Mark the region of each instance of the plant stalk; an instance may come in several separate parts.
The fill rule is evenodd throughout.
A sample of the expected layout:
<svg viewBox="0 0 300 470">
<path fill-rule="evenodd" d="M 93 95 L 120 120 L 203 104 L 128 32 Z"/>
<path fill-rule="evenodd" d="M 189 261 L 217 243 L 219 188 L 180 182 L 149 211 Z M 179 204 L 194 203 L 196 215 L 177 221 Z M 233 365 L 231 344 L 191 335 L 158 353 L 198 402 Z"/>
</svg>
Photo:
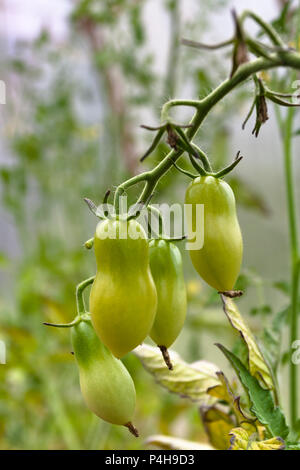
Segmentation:
<svg viewBox="0 0 300 470">
<path fill-rule="evenodd" d="M 299 325 L 298 318 L 299 276 L 299 248 L 296 209 L 295 194 L 295 188 L 293 175 L 292 146 L 292 138 L 294 118 L 294 109 L 289 109 L 287 115 L 284 131 L 284 164 L 287 198 L 287 205 L 290 240 L 291 274 L 291 301 L 290 334 L 290 348 L 298 338 Z M 290 412 L 291 422 L 293 426 L 296 424 L 298 415 L 298 366 L 290 360 Z"/>
<path fill-rule="evenodd" d="M 286 120 L 280 120 L 280 112 L 277 115 L 283 139 L 284 155 L 284 165 L 287 201 L 288 220 L 290 239 L 290 276 L 291 280 L 290 299 L 291 308 L 289 330 L 289 338 L 291 351 L 289 376 L 290 386 L 290 417 L 292 426 L 294 429 L 298 419 L 299 406 L 298 397 L 299 374 L 298 371 L 298 365 L 292 362 L 292 347 L 294 342 L 298 340 L 299 324 L 299 310 L 298 306 L 300 273 L 300 265 L 299 263 L 300 257 L 298 235 L 298 229 L 297 212 L 295 192 L 295 181 L 293 175 L 293 130 L 294 126 L 295 110 L 291 108 L 287 110 Z M 298 9 L 298 17 L 296 39 L 297 45 L 300 35 L 300 3 Z M 298 77 L 294 71 L 290 79 L 293 81 Z"/>
<path fill-rule="evenodd" d="M 95 279 L 95 275 L 83 281 L 79 284 L 77 285 L 76 290 L 76 296 L 77 312 L 79 316 L 85 313 L 86 311 L 84 300 L 83 293 L 86 288 L 87 287 L 93 283 Z"/>
</svg>

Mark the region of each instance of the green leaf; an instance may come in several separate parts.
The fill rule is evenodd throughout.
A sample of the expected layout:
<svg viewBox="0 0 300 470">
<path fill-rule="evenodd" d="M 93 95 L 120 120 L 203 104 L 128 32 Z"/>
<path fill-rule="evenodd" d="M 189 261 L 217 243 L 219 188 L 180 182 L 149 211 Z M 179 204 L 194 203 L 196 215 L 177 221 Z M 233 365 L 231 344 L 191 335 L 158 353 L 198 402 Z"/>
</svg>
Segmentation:
<svg viewBox="0 0 300 470">
<path fill-rule="evenodd" d="M 159 349 L 146 345 L 142 345 L 135 349 L 135 353 L 140 359 L 146 370 L 152 374 L 157 382 L 171 392 L 177 394 L 201 405 L 214 403 L 217 400 L 207 394 L 207 389 L 219 384 L 219 381 L 216 374 L 220 369 L 214 365 L 205 361 L 199 361 L 192 364 L 188 364 L 181 359 L 178 354 L 173 351 L 169 351 L 170 356 L 173 366 L 173 371 L 169 371 L 164 362 L 161 353 Z"/>
<path fill-rule="evenodd" d="M 252 376 L 238 358 L 223 346 L 218 344 L 217 345 L 227 358 L 234 368 L 243 386 L 247 392 L 251 403 L 251 412 L 256 416 L 260 423 L 266 427 L 272 437 L 277 437 L 279 436 L 284 439 L 289 435 L 289 429 L 281 409 L 275 405 L 270 391 L 263 389 L 256 378 Z"/>
<path fill-rule="evenodd" d="M 203 444 L 178 438 L 171 436 L 158 435 L 154 435 L 147 438 L 145 442 L 146 445 L 150 445 L 158 447 L 164 450 L 214 450 L 214 448 L 207 444 L 203 443 Z"/>
</svg>

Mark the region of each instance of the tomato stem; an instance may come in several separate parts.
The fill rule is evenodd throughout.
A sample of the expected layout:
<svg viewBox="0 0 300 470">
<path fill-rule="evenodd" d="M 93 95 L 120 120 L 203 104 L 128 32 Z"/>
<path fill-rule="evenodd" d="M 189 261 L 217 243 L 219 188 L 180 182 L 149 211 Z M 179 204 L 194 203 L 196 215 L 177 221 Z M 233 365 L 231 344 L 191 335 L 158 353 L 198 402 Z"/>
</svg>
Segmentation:
<svg viewBox="0 0 300 470">
<path fill-rule="evenodd" d="M 248 17 L 258 24 L 269 37 L 275 46 L 278 46 L 282 48 L 285 48 L 286 46 L 284 42 L 273 27 L 265 22 L 265 21 L 252 11 L 247 10 L 242 13 L 240 20 L 240 23 L 243 24 Z"/>
<path fill-rule="evenodd" d="M 62 328 L 70 328 L 74 326 L 75 326 L 81 322 L 81 319 L 78 315 L 72 322 L 64 324 L 56 324 L 45 322 L 44 321 L 43 325 L 51 327 Z"/>
<path fill-rule="evenodd" d="M 84 290 L 90 285 L 94 282 L 95 276 L 94 276 L 85 280 L 76 286 L 76 297 L 77 311 L 79 316 L 83 315 L 86 311 L 83 294 Z"/>
<path fill-rule="evenodd" d="M 299 252 L 297 226 L 297 222 L 294 185 L 292 158 L 292 137 L 294 118 L 294 110 L 289 109 L 285 125 L 284 142 L 284 163 L 286 184 L 287 198 L 288 213 L 290 237 L 291 261 L 291 310 L 290 333 L 290 348 L 298 338 L 298 307 L 299 285 Z M 298 366 L 294 363 L 290 357 L 290 414 L 292 425 L 296 425 L 298 414 Z"/>
<path fill-rule="evenodd" d="M 158 347 L 160 350 L 162 354 L 162 356 L 166 365 L 171 372 L 173 369 L 173 367 L 168 350 L 165 346 L 161 346 L 159 345 Z"/>
<path fill-rule="evenodd" d="M 215 44 L 207 44 L 183 38 L 181 41 L 181 44 L 186 46 L 195 48 L 200 49 L 216 50 L 219 49 L 229 46 L 233 45 L 235 41 L 235 37 L 228 40 Z"/>
<path fill-rule="evenodd" d="M 160 210 L 153 206 L 149 205 L 147 209 L 148 209 L 148 213 L 154 213 L 156 216 L 157 217 L 159 226 L 158 227 L 158 234 L 159 238 L 165 237 L 164 236 L 164 224 L 162 215 L 160 211 Z M 151 222 L 149 228 L 151 229 Z M 153 229 L 152 230 L 153 232 Z"/>
<path fill-rule="evenodd" d="M 139 437 L 139 433 L 136 427 L 130 422 L 129 422 L 124 425 L 126 427 L 127 427 L 131 434 L 132 434 L 136 437 Z"/>
</svg>

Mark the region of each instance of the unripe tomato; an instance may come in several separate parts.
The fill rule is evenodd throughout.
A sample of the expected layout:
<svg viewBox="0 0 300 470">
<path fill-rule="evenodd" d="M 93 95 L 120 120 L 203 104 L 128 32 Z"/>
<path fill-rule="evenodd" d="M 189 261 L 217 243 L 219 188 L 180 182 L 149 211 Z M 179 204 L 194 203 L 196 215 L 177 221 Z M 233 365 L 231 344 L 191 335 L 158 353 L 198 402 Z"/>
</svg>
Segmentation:
<svg viewBox="0 0 300 470">
<path fill-rule="evenodd" d="M 90 322 L 83 321 L 72 328 L 72 342 L 77 363 L 79 368 L 80 376 L 80 385 L 83 397 L 88 408 L 99 417 L 108 422 L 113 424 L 124 425 L 129 425 L 132 419 L 135 410 L 136 394 L 133 380 L 122 362 L 114 357 L 111 353 L 101 342 L 95 332 Z"/>
<path fill-rule="evenodd" d="M 101 340 L 112 352 L 119 359 L 142 343 L 151 330 L 155 318 L 157 303 L 157 297 L 155 285 L 150 271 L 149 260 L 149 248 L 146 235 L 140 224 L 134 220 L 127 221 L 113 220 L 107 220 L 98 224 L 95 235 L 94 244 L 97 266 L 97 274 L 91 290 L 90 299 L 90 310 L 94 327 Z"/>
<path fill-rule="evenodd" d="M 190 257 L 195 268 L 202 278 L 211 286 L 221 292 L 229 291 L 233 289 L 240 271 L 243 253 L 243 244 L 241 232 L 237 217 L 235 198 L 232 190 L 228 184 L 222 180 L 211 176 L 204 176 L 196 178 L 189 186 L 186 195 L 185 203 L 193 205 L 193 210 L 197 204 L 204 204 L 204 244 L 202 249 L 190 250 Z M 196 222 L 196 212 L 194 209 L 191 217 L 188 211 L 188 220 L 189 240 L 195 242 Z"/>
<path fill-rule="evenodd" d="M 150 335 L 153 341 L 159 346 L 170 347 L 178 336 L 183 326 L 185 320 L 187 307 L 186 290 L 184 280 L 182 264 L 182 259 L 180 251 L 173 243 L 162 240 L 152 240 L 149 245 L 150 251 L 150 266 L 157 291 L 158 300 L 156 317 Z"/>
</svg>

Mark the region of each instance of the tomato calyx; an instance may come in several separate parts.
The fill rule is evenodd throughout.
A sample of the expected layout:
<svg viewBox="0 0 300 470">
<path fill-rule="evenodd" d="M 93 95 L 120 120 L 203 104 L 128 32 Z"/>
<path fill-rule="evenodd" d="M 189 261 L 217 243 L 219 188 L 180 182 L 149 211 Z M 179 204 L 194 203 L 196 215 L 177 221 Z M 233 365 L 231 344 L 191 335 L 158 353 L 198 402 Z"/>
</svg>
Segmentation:
<svg viewBox="0 0 300 470">
<path fill-rule="evenodd" d="M 203 168 L 198 165 L 194 159 L 192 155 L 189 155 L 191 162 L 196 170 L 198 171 L 198 174 L 194 174 L 180 167 L 175 161 L 171 160 L 172 164 L 178 171 L 192 179 L 195 179 L 201 176 L 211 176 L 218 179 L 222 178 L 226 175 L 233 171 L 238 164 L 240 163 L 243 158 L 244 157 L 240 155 L 240 151 L 239 151 L 236 156 L 233 162 L 229 165 L 223 169 L 218 172 L 215 172 L 207 171 Z"/>
<path fill-rule="evenodd" d="M 238 164 L 240 163 L 243 158 L 243 155 L 242 157 L 239 150 L 234 160 L 230 165 L 226 167 L 222 170 L 216 173 L 214 173 L 208 176 L 212 176 L 216 178 L 221 178 L 233 171 Z"/>
</svg>

